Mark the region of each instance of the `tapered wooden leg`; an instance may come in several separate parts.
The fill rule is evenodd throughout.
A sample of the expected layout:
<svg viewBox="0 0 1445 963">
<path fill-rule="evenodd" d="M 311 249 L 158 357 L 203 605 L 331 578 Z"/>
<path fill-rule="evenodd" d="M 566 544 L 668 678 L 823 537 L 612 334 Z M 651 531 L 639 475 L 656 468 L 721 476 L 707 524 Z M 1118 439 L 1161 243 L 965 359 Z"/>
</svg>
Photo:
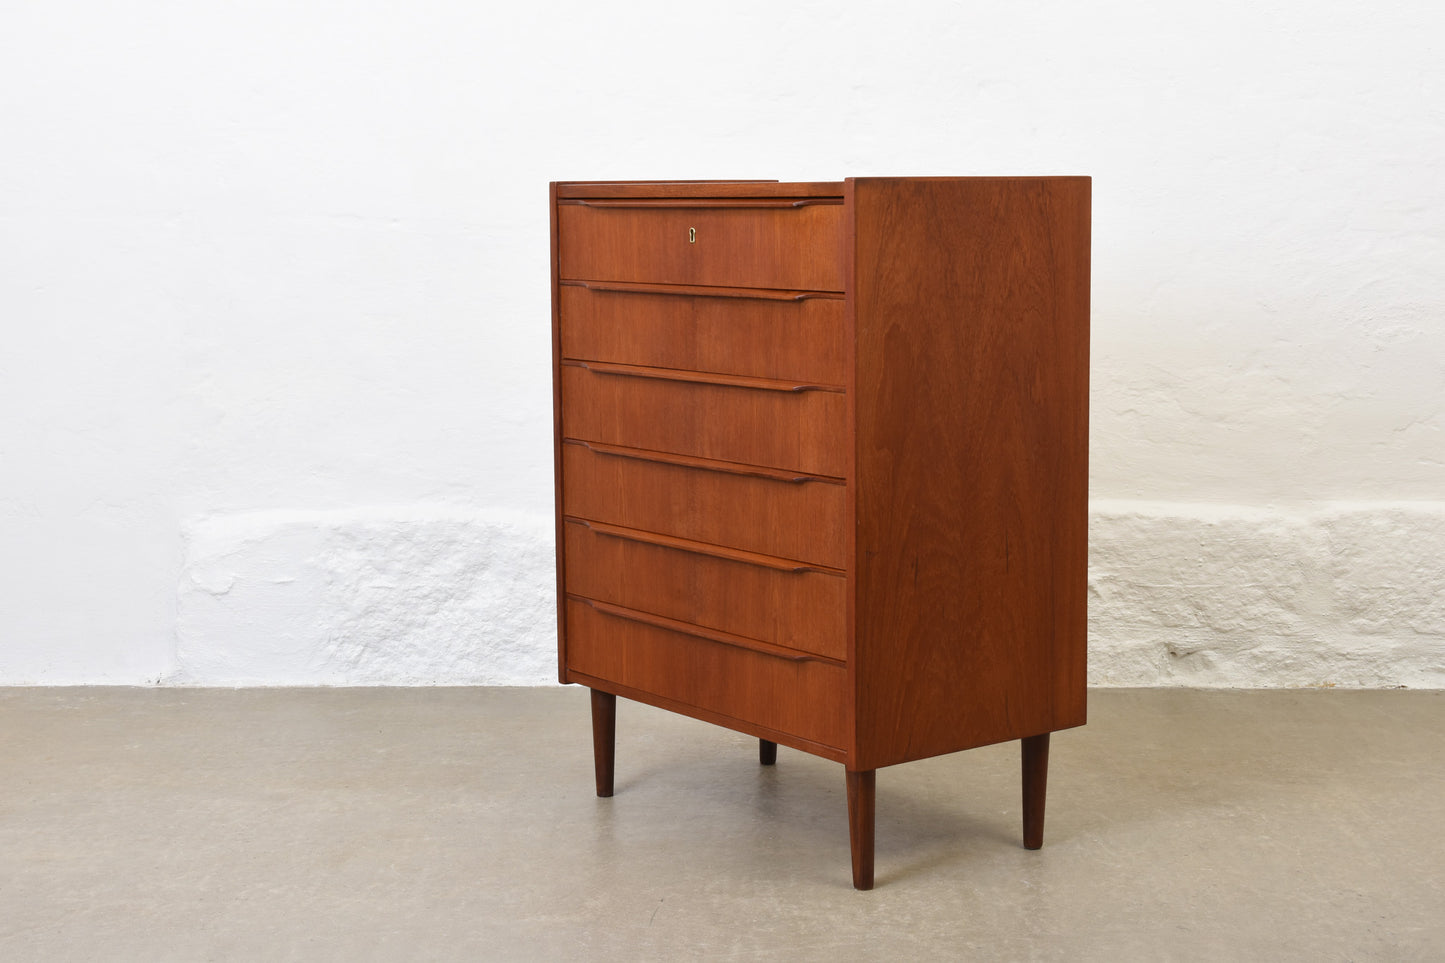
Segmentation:
<svg viewBox="0 0 1445 963">
<path fill-rule="evenodd" d="M 1022 739 L 1022 788 L 1024 848 L 1034 850 L 1041 848 L 1043 840 L 1049 743 L 1049 733 Z"/>
<path fill-rule="evenodd" d="M 876 770 L 856 771 L 847 769 L 846 778 L 853 879 L 854 888 L 858 890 L 872 890 L 874 882 L 874 829 Z"/>
<path fill-rule="evenodd" d="M 777 743 L 761 739 L 759 741 L 759 747 L 760 765 L 769 766 L 776 764 L 777 754 Z"/>
<path fill-rule="evenodd" d="M 613 795 L 614 778 L 616 695 L 593 689 L 591 693 L 592 726 L 596 791 L 598 797 L 609 797 Z"/>
</svg>

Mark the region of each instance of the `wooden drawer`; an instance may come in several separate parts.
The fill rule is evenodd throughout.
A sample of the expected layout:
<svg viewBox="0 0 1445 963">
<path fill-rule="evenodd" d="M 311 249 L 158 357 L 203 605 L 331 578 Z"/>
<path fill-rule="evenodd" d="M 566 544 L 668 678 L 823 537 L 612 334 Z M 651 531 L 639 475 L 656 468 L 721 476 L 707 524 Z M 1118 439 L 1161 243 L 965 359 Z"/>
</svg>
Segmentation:
<svg viewBox="0 0 1445 963">
<path fill-rule="evenodd" d="M 745 464 L 840 477 L 848 471 L 845 394 L 787 382 L 741 379 L 737 383 L 673 380 L 673 376 L 695 378 L 702 375 L 591 362 L 564 362 L 562 366 L 562 429 L 564 437 Z"/>
<path fill-rule="evenodd" d="M 568 593 L 647 612 L 720 631 L 840 660 L 846 660 L 846 583 L 843 575 L 791 562 L 569 518 L 565 533 L 565 584 Z"/>
<path fill-rule="evenodd" d="M 751 201 L 561 201 L 558 206 L 559 271 L 562 279 L 641 282 L 828 291 L 844 291 L 844 209 L 840 201 L 775 199 Z"/>
<path fill-rule="evenodd" d="M 620 286 L 587 287 L 579 282 L 560 286 L 561 353 L 564 358 L 622 363 L 780 379 L 793 379 L 840 386 L 846 382 L 845 301 L 782 291 L 777 297 L 700 296 L 683 294 L 705 289 L 680 287 L 675 294 L 659 294 Z"/>
<path fill-rule="evenodd" d="M 569 599 L 566 604 L 568 669 L 731 719 L 771 729 L 834 748 L 845 745 L 847 673 L 845 668 L 808 659 L 793 660 L 729 645 L 603 611 L 583 601 Z"/>
<path fill-rule="evenodd" d="M 651 453 L 620 451 L 604 445 L 563 444 L 562 511 L 566 515 L 840 569 L 846 567 L 846 491 L 843 485 L 780 472 L 761 475 L 711 469 L 693 459 L 671 459 Z"/>
</svg>

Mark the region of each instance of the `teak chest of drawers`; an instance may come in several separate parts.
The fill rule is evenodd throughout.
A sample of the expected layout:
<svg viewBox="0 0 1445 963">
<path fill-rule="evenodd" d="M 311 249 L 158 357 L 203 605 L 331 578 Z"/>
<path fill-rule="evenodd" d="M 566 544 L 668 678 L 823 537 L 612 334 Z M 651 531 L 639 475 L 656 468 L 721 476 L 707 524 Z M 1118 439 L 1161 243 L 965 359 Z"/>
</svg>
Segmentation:
<svg viewBox="0 0 1445 963">
<path fill-rule="evenodd" d="M 1024 845 L 1041 846 L 1049 732 L 1084 724 L 1090 181 L 1083 177 L 1044 178 L 859 178 L 827 183 L 725 182 L 572 182 L 551 184 L 560 680 L 591 687 L 597 793 L 612 794 L 616 696 L 634 699 L 754 735 L 769 765 L 779 743 L 845 764 L 854 886 L 872 887 L 875 769 L 1006 740 L 1022 740 Z"/>
</svg>

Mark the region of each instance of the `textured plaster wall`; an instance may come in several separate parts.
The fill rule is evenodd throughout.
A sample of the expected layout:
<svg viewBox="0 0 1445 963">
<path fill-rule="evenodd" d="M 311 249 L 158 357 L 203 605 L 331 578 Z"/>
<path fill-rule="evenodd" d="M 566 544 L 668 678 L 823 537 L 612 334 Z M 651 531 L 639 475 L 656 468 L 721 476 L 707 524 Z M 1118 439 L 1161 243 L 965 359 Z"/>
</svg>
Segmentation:
<svg viewBox="0 0 1445 963">
<path fill-rule="evenodd" d="M 556 676 L 555 593 L 543 590 L 553 573 L 552 520 L 535 514 L 409 509 L 386 511 L 367 509 L 320 512 L 269 512 L 217 517 L 197 522 L 187 531 L 187 561 L 180 588 L 178 664 L 171 682 L 238 684 L 530 684 Z"/>
<path fill-rule="evenodd" d="M 1445 80 L 1445 8 L 1424 2 L 1165 5 L 1154 3 L 632 4 L 601 11 L 593 4 L 104 4 L 7 7 L 0 25 L 0 683 L 547 683 L 553 675 L 545 181 L 558 178 L 735 177 L 826 179 L 872 174 L 1089 173 L 1094 180 L 1091 675 L 1102 684 L 1442 686 L 1445 585 Z"/>
<path fill-rule="evenodd" d="M 1090 583 L 1090 680 L 1113 685 L 1445 686 L 1445 592 L 1441 591 L 1441 559 L 1445 557 L 1445 503 L 1325 503 L 1300 511 L 1111 500 L 1095 502 L 1092 513 Z"/>
</svg>

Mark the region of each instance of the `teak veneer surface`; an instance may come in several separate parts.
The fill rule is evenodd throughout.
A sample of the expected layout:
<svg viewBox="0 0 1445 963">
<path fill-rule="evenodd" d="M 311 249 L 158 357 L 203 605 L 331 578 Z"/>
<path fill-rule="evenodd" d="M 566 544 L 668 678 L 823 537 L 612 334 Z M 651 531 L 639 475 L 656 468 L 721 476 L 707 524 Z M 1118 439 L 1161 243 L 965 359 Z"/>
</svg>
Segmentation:
<svg viewBox="0 0 1445 963">
<path fill-rule="evenodd" d="M 840 484 L 798 476 L 796 481 L 766 478 L 740 471 L 702 469 L 654 459 L 648 451 L 622 455 L 602 452 L 594 447 L 568 443 L 563 446 L 563 498 L 568 513 L 576 517 L 840 569 L 846 565 L 846 488 Z"/>
<path fill-rule="evenodd" d="M 551 185 L 560 678 L 737 729 L 760 739 L 760 762 L 772 763 L 778 743 L 844 763 L 856 887 L 872 887 L 875 771 L 881 767 L 995 742 L 1022 739 L 1026 844 L 1041 845 L 1049 732 L 1084 723 L 1090 185 L 1088 178 L 860 178 L 837 182 L 576 182 Z M 611 767 L 611 703 L 594 701 L 601 791 L 603 750 Z"/>
<path fill-rule="evenodd" d="M 785 301 L 745 294 L 750 289 L 681 288 L 690 292 L 720 291 L 702 296 L 591 288 L 570 282 L 560 287 L 562 355 L 567 359 L 609 361 L 661 367 L 841 385 L 846 381 L 845 305 L 841 298 L 797 297 Z"/>
<path fill-rule="evenodd" d="M 636 448 L 672 452 L 725 461 L 776 467 L 823 475 L 844 475 L 847 459 L 845 395 L 825 390 L 773 390 L 614 373 L 564 364 L 561 374 L 563 386 L 563 419 L 570 437 Z"/>
<path fill-rule="evenodd" d="M 853 183 L 858 272 L 853 297 L 856 337 L 857 568 L 856 603 L 857 767 L 866 769 L 1083 724 L 1085 689 L 1089 243 L 1089 182 L 1083 178 L 932 181 L 859 179 Z"/>
<path fill-rule="evenodd" d="M 660 540 L 656 536 L 569 519 L 566 529 L 567 583 L 570 591 L 578 595 L 840 660 L 846 659 L 846 581 L 843 573 L 818 570 L 787 559 L 743 561 L 740 553 L 718 554 L 718 550 L 700 543 Z"/>
<path fill-rule="evenodd" d="M 646 692 L 734 719 L 750 720 L 762 727 L 795 734 L 805 740 L 835 747 L 846 739 L 846 670 L 815 660 L 791 660 L 613 615 L 579 601 L 567 600 L 568 619 L 574 628 L 571 660 L 577 672 L 600 679 L 611 679 L 632 690 Z"/>
<path fill-rule="evenodd" d="M 556 198 L 560 199 L 703 198 L 843 198 L 844 182 L 715 181 L 638 181 L 634 182 L 566 182 L 556 184 Z"/>
<path fill-rule="evenodd" d="M 839 257 L 845 237 L 843 205 L 814 203 L 807 206 L 733 206 L 728 199 L 714 199 L 685 206 L 645 207 L 632 206 L 600 207 L 578 201 L 558 205 L 560 243 L 558 262 L 561 279 L 815 290 L 842 292 L 844 281 Z"/>
</svg>

